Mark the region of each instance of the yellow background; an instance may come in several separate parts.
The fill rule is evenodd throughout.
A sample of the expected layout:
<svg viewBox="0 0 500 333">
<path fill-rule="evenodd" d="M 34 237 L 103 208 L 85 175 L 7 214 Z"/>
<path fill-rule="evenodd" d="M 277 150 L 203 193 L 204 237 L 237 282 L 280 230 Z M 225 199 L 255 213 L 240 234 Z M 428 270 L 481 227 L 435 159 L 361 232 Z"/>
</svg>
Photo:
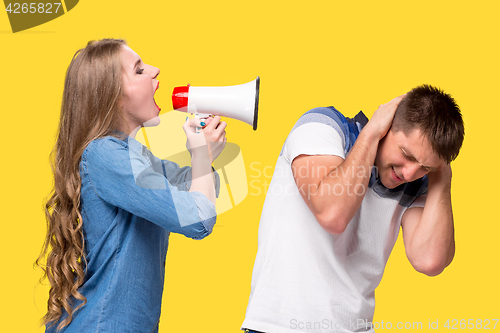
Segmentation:
<svg viewBox="0 0 500 333">
<path fill-rule="evenodd" d="M 190 240 L 177 235 L 171 237 L 160 327 L 160 332 L 237 332 L 243 320 L 250 289 L 251 272 L 257 247 L 257 230 L 267 177 L 262 172 L 270 174 L 285 138 L 298 117 L 312 107 L 333 105 L 349 117 L 362 110 L 370 117 L 379 105 L 423 82 L 439 86 L 454 96 L 462 109 L 466 127 L 466 138 L 460 155 L 454 163 L 452 192 L 455 217 L 457 250 L 454 262 L 438 277 L 430 278 L 415 272 L 405 257 L 401 238 L 396 245 L 377 293 L 376 322 L 422 322 L 425 329 L 430 321 L 439 320 L 440 331 L 446 319 L 491 319 L 500 317 L 498 277 L 500 220 L 496 211 L 499 186 L 498 171 L 499 76 L 499 1 L 493 1 L 290 1 L 110 1 L 82 0 L 74 9 L 58 19 L 24 32 L 12 34 L 5 11 L 0 13 L 0 107 L 2 118 L 1 170 L 0 281 L 0 314 L 3 332 L 41 332 L 37 322 L 44 312 L 48 287 L 36 284 L 42 273 L 32 268 L 43 241 L 46 226 L 41 204 L 51 188 L 52 179 L 48 158 L 56 133 L 65 71 L 75 51 L 85 45 L 88 40 L 109 37 L 122 38 L 149 63 L 161 68 L 160 85 L 156 100 L 165 112 L 171 109 L 170 94 L 173 87 L 180 85 L 228 85 L 244 83 L 261 76 L 261 95 L 258 131 L 236 120 L 228 120 L 227 138 L 241 147 L 249 180 L 257 180 L 242 204 L 220 216 L 213 235 L 202 241 Z"/>
</svg>

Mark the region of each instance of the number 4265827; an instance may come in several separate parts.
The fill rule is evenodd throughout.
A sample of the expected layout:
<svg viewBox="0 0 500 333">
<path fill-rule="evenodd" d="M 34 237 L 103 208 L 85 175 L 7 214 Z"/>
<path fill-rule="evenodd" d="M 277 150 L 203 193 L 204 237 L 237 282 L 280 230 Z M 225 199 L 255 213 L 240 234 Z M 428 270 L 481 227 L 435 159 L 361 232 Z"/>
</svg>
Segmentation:
<svg viewBox="0 0 500 333">
<path fill-rule="evenodd" d="M 58 13 L 59 10 L 62 3 L 9 3 L 5 10 L 9 13 L 19 14 L 36 13 L 43 14 L 47 14 Z"/>
</svg>

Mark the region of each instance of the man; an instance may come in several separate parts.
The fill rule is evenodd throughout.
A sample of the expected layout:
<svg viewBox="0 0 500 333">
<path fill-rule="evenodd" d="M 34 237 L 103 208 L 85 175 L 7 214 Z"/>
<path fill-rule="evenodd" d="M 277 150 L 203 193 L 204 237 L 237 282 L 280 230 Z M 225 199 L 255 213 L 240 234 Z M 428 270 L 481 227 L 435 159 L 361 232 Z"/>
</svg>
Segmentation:
<svg viewBox="0 0 500 333">
<path fill-rule="evenodd" d="M 432 86 L 423 85 L 379 107 L 369 122 L 361 111 L 354 119 L 347 119 L 332 107 L 313 109 L 302 116 L 291 131 L 281 151 L 263 209 L 259 230 L 258 249 L 253 272 L 250 298 L 242 330 L 271 333 L 292 332 L 335 332 L 374 331 L 371 325 L 375 305 L 374 292 L 382 277 L 385 266 L 401 227 L 407 256 L 416 271 L 432 276 L 441 273 L 451 262 L 454 255 L 454 232 L 450 193 L 451 181 L 451 169 L 449 163 L 457 157 L 463 140 L 464 128 L 459 108 L 451 96 Z"/>
</svg>

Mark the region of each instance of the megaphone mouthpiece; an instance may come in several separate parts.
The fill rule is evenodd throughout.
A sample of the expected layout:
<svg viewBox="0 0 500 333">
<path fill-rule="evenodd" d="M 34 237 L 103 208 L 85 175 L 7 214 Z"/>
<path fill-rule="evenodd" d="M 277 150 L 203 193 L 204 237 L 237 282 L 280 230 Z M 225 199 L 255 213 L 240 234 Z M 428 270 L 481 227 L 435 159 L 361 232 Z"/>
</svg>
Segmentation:
<svg viewBox="0 0 500 333">
<path fill-rule="evenodd" d="M 172 101 L 173 107 L 175 110 L 182 111 L 186 112 L 187 110 L 188 101 L 189 89 L 190 85 L 188 84 L 187 86 L 183 86 L 175 87 L 172 94 Z"/>
</svg>

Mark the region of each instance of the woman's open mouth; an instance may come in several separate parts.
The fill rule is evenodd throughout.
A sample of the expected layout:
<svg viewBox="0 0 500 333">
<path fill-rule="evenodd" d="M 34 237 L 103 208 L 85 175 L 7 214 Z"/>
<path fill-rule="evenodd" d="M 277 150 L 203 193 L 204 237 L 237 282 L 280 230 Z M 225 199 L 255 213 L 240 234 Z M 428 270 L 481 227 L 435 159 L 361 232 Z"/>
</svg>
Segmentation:
<svg viewBox="0 0 500 333">
<path fill-rule="evenodd" d="M 161 109 L 157 104 L 153 96 L 153 101 L 154 101 L 156 108 L 157 106 L 158 111 L 161 111 Z M 159 82 L 158 82 L 155 90 L 155 94 L 157 89 L 158 91 L 159 86 Z"/>
</svg>

